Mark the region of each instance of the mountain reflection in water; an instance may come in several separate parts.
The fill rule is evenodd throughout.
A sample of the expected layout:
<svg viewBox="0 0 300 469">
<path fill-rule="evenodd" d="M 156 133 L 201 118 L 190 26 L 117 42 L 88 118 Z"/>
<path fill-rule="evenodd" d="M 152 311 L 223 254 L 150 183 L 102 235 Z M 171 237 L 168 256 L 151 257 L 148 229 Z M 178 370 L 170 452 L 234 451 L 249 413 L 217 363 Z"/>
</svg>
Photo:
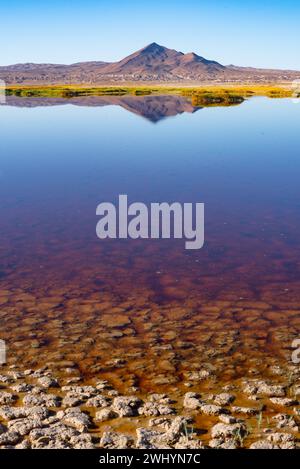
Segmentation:
<svg viewBox="0 0 300 469">
<path fill-rule="evenodd" d="M 25 98 L 13 96 L 6 97 L 6 104 L 11 106 L 26 107 L 53 106 L 71 104 L 78 106 L 96 107 L 109 106 L 119 106 L 154 123 L 158 122 L 164 118 L 171 117 L 184 113 L 193 113 L 202 108 L 192 104 L 190 99 L 180 96 L 167 95 L 153 96 L 136 96 L 127 95 L 123 96 L 94 96 L 66 98 L 51 98 L 35 97 Z"/>
</svg>

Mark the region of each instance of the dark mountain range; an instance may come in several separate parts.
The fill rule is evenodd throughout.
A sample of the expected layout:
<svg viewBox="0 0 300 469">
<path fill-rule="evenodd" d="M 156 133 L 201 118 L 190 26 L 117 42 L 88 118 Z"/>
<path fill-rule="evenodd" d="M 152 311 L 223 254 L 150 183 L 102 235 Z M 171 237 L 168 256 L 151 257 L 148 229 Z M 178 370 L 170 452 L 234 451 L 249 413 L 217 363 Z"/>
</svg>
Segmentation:
<svg viewBox="0 0 300 469">
<path fill-rule="evenodd" d="M 168 83 L 225 82 L 272 82 L 289 81 L 300 78 L 300 72 L 288 70 L 259 69 L 248 67 L 240 67 L 232 65 L 225 66 L 215 61 L 206 59 L 194 53 L 183 53 L 153 43 L 115 63 L 100 62 L 82 62 L 69 65 L 51 64 L 38 64 L 28 63 L 0 67 L 0 79 L 9 84 L 111 84 L 132 82 L 153 83 Z"/>
</svg>

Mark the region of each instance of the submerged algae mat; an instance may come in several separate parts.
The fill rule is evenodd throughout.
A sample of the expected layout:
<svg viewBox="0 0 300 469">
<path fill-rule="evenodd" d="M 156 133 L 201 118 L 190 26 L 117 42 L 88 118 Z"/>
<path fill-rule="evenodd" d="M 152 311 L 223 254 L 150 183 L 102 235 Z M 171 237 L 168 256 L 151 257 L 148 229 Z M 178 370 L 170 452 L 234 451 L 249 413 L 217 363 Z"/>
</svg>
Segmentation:
<svg viewBox="0 0 300 469">
<path fill-rule="evenodd" d="M 36 277 L 36 289 L 27 288 L 32 281 L 32 277 L 23 272 L 23 280 L 19 279 L 19 287 L 8 288 L 13 278 L 3 279 L 0 294 L 1 338 L 7 341 L 9 364 L 22 364 L 24 369 L 48 364 L 63 370 L 70 362 L 74 362 L 87 379 L 93 377 L 109 379 L 116 386 L 124 391 L 135 385 L 146 391 L 167 391 L 193 384 L 194 372 L 206 370 L 213 380 L 208 383 L 203 382 L 201 386 L 218 388 L 247 376 L 266 377 L 270 368 L 278 364 L 287 370 L 291 363 L 292 341 L 299 336 L 300 322 L 300 293 L 299 285 L 295 282 L 287 289 L 282 289 L 282 282 L 259 286 L 253 294 L 242 281 L 231 288 L 225 286 L 232 273 L 223 273 L 224 288 L 212 295 L 213 278 L 209 277 L 194 282 L 193 275 L 180 278 L 180 267 L 176 276 L 157 271 L 152 275 L 143 275 L 143 260 L 140 267 L 141 271 L 134 284 L 127 271 L 124 254 L 123 262 L 118 256 L 119 269 L 115 268 L 112 276 L 111 267 L 104 261 L 95 278 L 92 267 L 80 270 L 80 274 L 62 282 L 59 273 L 53 279 L 49 264 L 40 268 L 45 271 L 43 279 Z M 68 262 L 62 261 L 65 269 Z"/>
</svg>

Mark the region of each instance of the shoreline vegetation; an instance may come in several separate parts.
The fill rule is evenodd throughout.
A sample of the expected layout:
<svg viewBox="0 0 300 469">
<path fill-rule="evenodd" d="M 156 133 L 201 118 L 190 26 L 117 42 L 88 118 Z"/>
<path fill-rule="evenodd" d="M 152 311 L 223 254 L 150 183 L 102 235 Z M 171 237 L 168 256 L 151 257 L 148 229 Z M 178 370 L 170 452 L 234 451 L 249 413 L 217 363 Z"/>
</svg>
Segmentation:
<svg viewBox="0 0 300 469">
<path fill-rule="evenodd" d="M 242 103 L 245 99 L 256 96 L 263 96 L 271 98 L 286 98 L 295 96 L 295 92 L 290 85 L 272 85 L 242 84 L 240 85 L 205 85 L 180 87 L 174 86 L 171 87 L 167 86 L 98 86 L 89 87 L 74 85 L 21 86 L 17 85 L 8 86 L 5 91 L 6 96 L 53 98 L 63 98 L 70 99 L 76 97 L 99 96 L 125 96 L 174 95 L 186 97 L 191 100 L 194 106 L 233 105 Z"/>
</svg>

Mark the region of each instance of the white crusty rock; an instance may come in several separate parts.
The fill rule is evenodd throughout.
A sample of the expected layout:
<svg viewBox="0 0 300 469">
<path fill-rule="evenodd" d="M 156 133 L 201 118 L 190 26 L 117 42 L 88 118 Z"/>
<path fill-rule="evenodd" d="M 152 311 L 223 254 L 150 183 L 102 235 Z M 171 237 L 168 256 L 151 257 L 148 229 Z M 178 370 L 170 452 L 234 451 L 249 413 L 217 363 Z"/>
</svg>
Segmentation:
<svg viewBox="0 0 300 469">
<path fill-rule="evenodd" d="M 296 405 L 298 404 L 297 400 L 290 398 L 281 398 L 273 397 L 275 398 L 270 398 L 270 400 L 273 404 L 281 406 L 291 406 Z"/>
<path fill-rule="evenodd" d="M 163 442 L 162 433 L 155 430 L 144 428 L 138 428 L 136 431 L 137 435 L 136 448 L 141 449 L 169 449 L 171 448 L 167 443 Z"/>
<path fill-rule="evenodd" d="M 295 419 L 292 415 L 286 414 L 280 413 L 282 414 L 278 414 L 272 417 L 273 420 L 277 421 L 277 428 L 279 429 L 286 428 L 286 427 L 291 429 L 294 431 L 298 432 L 299 430 L 298 424 L 297 423 Z"/>
<path fill-rule="evenodd" d="M 104 408 L 96 412 L 95 417 L 95 421 L 99 422 L 103 422 L 117 417 L 117 415 L 111 408 L 107 407 L 108 408 Z"/>
<path fill-rule="evenodd" d="M 27 383 L 19 383 L 21 384 L 17 384 L 10 387 L 11 390 L 17 393 L 22 393 L 31 391 L 33 388 L 33 386 Z"/>
<path fill-rule="evenodd" d="M 88 429 L 91 423 L 89 417 L 78 408 L 70 408 L 72 409 L 67 409 L 66 408 L 64 418 L 63 416 L 62 421 L 65 425 L 73 427 L 81 433 L 85 431 Z"/>
<path fill-rule="evenodd" d="M 131 447 L 133 443 L 133 439 L 130 437 L 126 435 L 120 433 L 109 431 L 111 432 L 104 432 L 101 438 L 99 446 L 100 448 L 113 449 L 123 449 Z"/>
<path fill-rule="evenodd" d="M 50 449 L 54 448 L 57 449 L 66 449 L 72 447 L 71 438 L 78 436 L 78 432 L 74 428 L 58 423 L 45 428 L 35 429 L 30 432 L 29 436 L 29 440 L 33 449 L 43 449 L 41 448 Z"/>
<path fill-rule="evenodd" d="M 165 405 L 172 404 L 173 401 L 165 394 L 153 393 L 148 396 L 148 400 L 151 402 L 157 402 Z"/>
<path fill-rule="evenodd" d="M 95 445 L 93 443 L 91 435 L 87 433 L 82 433 L 79 435 L 77 435 L 70 438 L 70 444 L 73 449 L 95 449 Z"/>
<path fill-rule="evenodd" d="M 50 414 L 47 408 L 43 406 L 38 406 L 28 407 L 22 406 L 18 407 L 2 406 L 0 409 L 0 417 L 5 420 L 9 421 L 14 419 L 25 418 L 27 417 L 44 419 Z"/>
<path fill-rule="evenodd" d="M 162 417 L 155 417 L 151 419 L 150 418 L 148 425 L 150 426 L 148 427 L 153 427 L 157 426 L 162 428 L 166 430 L 170 427 L 171 422 L 170 418 Z"/>
<path fill-rule="evenodd" d="M 186 437 L 187 431 L 187 425 L 189 420 L 184 417 L 177 416 L 172 421 L 168 428 L 166 432 L 160 432 L 155 430 L 144 428 L 137 428 L 137 448 L 143 449 L 166 448 L 164 449 L 172 448 L 182 437 Z"/>
<path fill-rule="evenodd" d="M 10 431 L 15 432 L 20 435 L 23 436 L 28 435 L 31 430 L 38 428 L 42 428 L 43 424 L 41 419 L 37 417 L 31 417 L 33 416 L 29 417 L 18 419 L 13 420 L 9 422 L 8 423 L 8 427 Z"/>
<path fill-rule="evenodd" d="M 219 417 L 219 419 L 222 423 L 229 424 L 239 423 L 243 423 L 243 421 L 238 420 L 234 417 L 228 414 L 221 414 L 217 417 Z"/>
<path fill-rule="evenodd" d="M 0 392 L 0 405 L 5 405 L 14 403 L 17 400 L 17 396 L 11 393 L 4 391 Z"/>
<path fill-rule="evenodd" d="M 7 373 L 14 381 L 19 379 L 22 378 L 23 378 L 24 374 L 22 372 L 13 370 L 9 370 L 11 371 L 7 371 Z"/>
<path fill-rule="evenodd" d="M 58 383 L 57 379 L 49 376 L 45 376 L 38 378 L 38 380 L 37 381 L 40 386 L 47 389 L 51 387 L 58 387 Z"/>
<path fill-rule="evenodd" d="M 296 449 L 297 447 L 295 438 L 292 434 L 288 433 L 282 433 L 278 432 L 276 433 L 272 433 L 268 435 L 266 440 L 261 440 L 255 443 L 250 446 L 251 449 Z"/>
<path fill-rule="evenodd" d="M 109 384 L 107 380 L 102 380 L 97 382 L 95 387 L 96 387 L 97 390 L 106 390 L 111 389 L 111 385 Z"/>
<path fill-rule="evenodd" d="M 149 416 L 153 416 L 170 415 L 175 413 L 174 409 L 169 406 L 164 404 L 160 404 L 159 402 L 146 402 L 138 409 L 138 413 L 141 415 Z"/>
<path fill-rule="evenodd" d="M 186 417 L 178 416 L 171 422 L 171 424 L 167 431 L 164 435 L 164 439 L 165 439 L 167 443 L 175 443 L 181 436 L 185 434 L 189 421 Z"/>
<path fill-rule="evenodd" d="M 32 392 L 25 395 L 23 399 L 23 404 L 26 406 L 39 406 L 54 407 L 58 407 L 61 405 L 61 401 L 60 397 L 53 394 L 49 394 L 45 393 L 36 394 Z"/>
<path fill-rule="evenodd" d="M 111 399 L 110 399 L 100 394 L 96 396 L 91 398 L 86 401 L 85 406 L 88 407 L 102 408 L 107 407 L 111 405 Z"/>
<path fill-rule="evenodd" d="M 192 392 L 188 392 L 184 395 L 183 406 L 184 408 L 194 410 L 198 409 L 205 403 L 200 399 L 200 395 L 198 393 Z"/>
<path fill-rule="evenodd" d="M 203 442 L 198 439 L 193 439 L 186 436 L 181 436 L 178 441 L 174 446 L 175 449 L 203 449 L 204 447 Z"/>
<path fill-rule="evenodd" d="M 212 377 L 214 376 L 213 372 L 211 370 L 203 369 L 198 371 L 193 371 L 185 373 L 186 376 L 188 380 L 193 381 L 199 382 Z"/>
<path fill-rule="evenodd" d="M 20 436 L 17 432 L 11 431 L 7 431 L 1 434 L 0 435 L 0 446 L 5 445 L 13 445 L 17 444 L 20 440 L 21 437 Z"/>
<path fill-rule="evenodd" d="M 76 407 L 80 405 L 84 402 L 81 398 L 72 396 L 72 393 L 67 393 L 63 398 L 62 403 L 61 403 L 63 407 L 69 408 L 70 407 Z"/>
<path fill-rule="evenodd" d="M 213 426 L 211 432 L 212 438 L 224 438 L 237 437 L 241 436 L 242 437 L 246 436 L 247 432 L 246 426 L 242 423 L 229 424 L 217 423 L 217 424 Z"/>
<path fill-rule="evenodd" d="M 209 441 L 209 447 L 212 449 L 234 449 L 239 448 L 240 444 L 238 440 L 235 438 L 230 438 L 226 439 L 222 438 L 214 438 Z"/>
<path fill-rule="evenodd" d="M 141 399 L 135 396 L 129 396 L 121 397 L 122 396 L 114 398 L 112 406 L 112 410 L 117 413 L 120 417 L 127 417 L 137 415 L 138 411 L 138 407 L 140 407 L 142 403 Z"/>
<path fill-rule="evenodd" d="M 290 433 L 278 432 L 276 432 L 271 434 L 267 436 L 268 441 L 279 444 L 290 442 L 294 442 L 295 440 L 295 436 Z"/>
<path fill-rule="evenodd" d="M 286 386 L 278 384 L 274 385 L 275 384 L 270 384 L 264 381 L 258 380 L 252 380 L 254 381 L 247 382 L 247 383 L 244 388 L 244 392 L 247 394 L 252 395 L 261 395 L 269 397 L 284 397 L 286 394 Z"/>
<path fill-rule="evenodd" d="M 246 407 L 236 406 L 232 406 L 231 409 L 232 412 L 246 415 L 250 416 L 255 415 L 261 412 L 261 410 L 256 408 Z"/>
<path fill-rule="evenodd" d="M 235 400 L 235 396 L 232 394 L 226 393 L 222 393 L 217 395 L 214 397 L 214 404 L 222 406 L 226 406 L 230 404 Z"/>
<path fill-rule="evenodd" d="M 68 385 L 66 386 L 62 386 L 61 390 L 66 393 L 71 397 L 77 398 L 83 400 L 89 399 L 97 394 L 98 394 L 98 389 L 92 386 L 84 386 Z"/>
<path fill-rule="evenodd" d="M 226 414 L 228 411 L 225 409 L 223 407 L 212 404 L 202 404 L 200 408 L 200 412 L 206 415 L 213 415 L 218 416 L 216 415 Z"/>
<path fill-rule="evenodd" d="M 272 444 L 270 441 L 266 440 L 258 440 L 250 445 L 250 449 L 279 449 L 279 446 Z"/>
<path fill-rule="evenodd" d="M 14 379 L 12 377 L 4 375 L 0 375 L 0 383 L 9 383 L 14 382 Z"/>
</svg>

